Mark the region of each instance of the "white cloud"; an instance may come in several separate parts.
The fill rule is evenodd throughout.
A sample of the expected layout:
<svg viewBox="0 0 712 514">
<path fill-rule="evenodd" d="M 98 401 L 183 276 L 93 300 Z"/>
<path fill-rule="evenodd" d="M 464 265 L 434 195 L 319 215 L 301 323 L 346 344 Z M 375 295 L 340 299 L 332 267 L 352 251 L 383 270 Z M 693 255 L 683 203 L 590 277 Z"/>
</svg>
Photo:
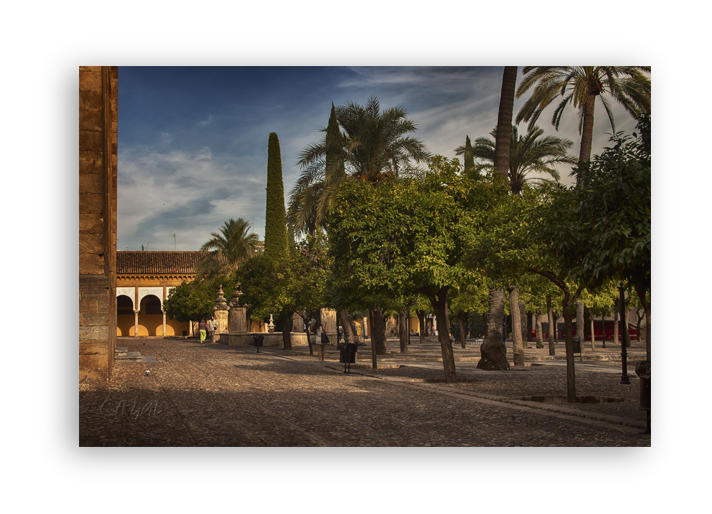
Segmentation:
<svg viewBox="0 0 712 514">
<path fill-rule="evenodd" d="M 209 125 L 213 122 L 213 116 L 210 114 L 207 119 L 199 122 L 197 124 L 198 127 L 205 127 Z"/>
</svg>

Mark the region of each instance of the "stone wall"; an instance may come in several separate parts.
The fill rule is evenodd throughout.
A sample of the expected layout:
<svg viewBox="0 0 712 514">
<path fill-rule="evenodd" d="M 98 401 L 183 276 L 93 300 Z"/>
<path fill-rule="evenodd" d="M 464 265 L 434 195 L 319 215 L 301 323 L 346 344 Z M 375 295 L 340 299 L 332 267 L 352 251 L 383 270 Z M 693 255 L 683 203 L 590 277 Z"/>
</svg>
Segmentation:
<svg viewBox="0 0 712 514">
<path fill-rule="evenodd" d="M 116 280 L 115 265 L 116 243 L 116 175 L 117 149 L 118 67 L 80 66 L 79 71 L 79 380 L 104 380 L 109 378 L 113 367 L 116 336 L 116 319 L 115 298 Z"/>
</svg>

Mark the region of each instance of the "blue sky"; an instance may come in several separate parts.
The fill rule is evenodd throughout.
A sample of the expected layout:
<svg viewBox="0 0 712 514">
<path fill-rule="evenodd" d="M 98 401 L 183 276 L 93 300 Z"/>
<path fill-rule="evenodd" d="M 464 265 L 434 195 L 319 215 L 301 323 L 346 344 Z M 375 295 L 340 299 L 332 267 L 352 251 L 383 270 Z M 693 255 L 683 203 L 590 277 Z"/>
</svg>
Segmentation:
<svg viewBox="0 0 712 514">
<path fill-rule="evenodd" d="M 319 130 L 327 124 L 332 101 L 337 107 L 351 101 L 364 105 L 370 96 L 378 97 L 382 108 L 402 106 L 419 127 L 416 134 L 431 152 L 455 158 L 454 148 L 465 143 L 466 134 L 473 139 L 487 135 L 496 123 L 502 72 L 502 67 L 120 67 L 119 78 L 118 193 L 118 250 L 141 250 L 141 245 L 150 250 L 197 250 L 226 219 L 242 217 L 254 223 L 254 231 L 263 238 L 268 134 L 275 131 L 280 139 L 286 202 L 300 171 L 296 164 L 300 151 L 323 137 Z M 575 141 L 570 153 L 578 155 L 577 111 L 567 112 L 557 133 L 550 123 L 553 107 L 548 108 L 538 122 L 545 132 Z M 602 107 L 598 105 L 594 141 L 594 153 L 600 152 L 607 142 L 611 129 Z M 633 130 L 634 122 L 620 107 L 614 106 L 617 130 Z M 561 168 L 562 180 L 567 181 L 570 168 Z M 524 101 L 524 97 L 515 102 L 515 113 Z"/>
</svg>

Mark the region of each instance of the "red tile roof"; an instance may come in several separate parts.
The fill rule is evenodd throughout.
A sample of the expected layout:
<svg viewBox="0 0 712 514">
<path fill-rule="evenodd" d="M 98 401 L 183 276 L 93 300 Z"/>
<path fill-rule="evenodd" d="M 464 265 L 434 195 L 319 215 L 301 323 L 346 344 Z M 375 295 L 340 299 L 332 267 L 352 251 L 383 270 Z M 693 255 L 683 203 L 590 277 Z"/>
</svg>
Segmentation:
<svg viewBox="0 0 712 514">
<path fill-rule="evenodd" d="M 118 251 L 116 255 L 116 269 L 117 275 L 126 274 L 150 274 L 195 275 L 195 267 L 197 263 L 204 254 L 198 251 Z"/>
</svg>

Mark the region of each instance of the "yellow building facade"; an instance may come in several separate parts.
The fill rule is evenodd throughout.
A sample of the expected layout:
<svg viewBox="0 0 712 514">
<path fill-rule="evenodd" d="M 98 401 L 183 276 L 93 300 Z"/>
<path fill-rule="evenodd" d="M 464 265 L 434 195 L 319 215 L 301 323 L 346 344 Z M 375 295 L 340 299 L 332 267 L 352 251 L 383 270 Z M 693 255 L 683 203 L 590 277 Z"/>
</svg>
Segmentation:
<svg viewBox="0 0 712 514">
<path fill-rule="evenodd" d="M 189 323 L 168 319 L 164 311 L 164 302 L 172 288 L 180 286 L 183 281 L 190 282 L 195 278 L 195 266 L 203 254 L 197 251 L 118 251 L 116 255 L 116 302 L 117 336 L 173 336 L 192 335 L 192 331 Z"/>
</svg>

